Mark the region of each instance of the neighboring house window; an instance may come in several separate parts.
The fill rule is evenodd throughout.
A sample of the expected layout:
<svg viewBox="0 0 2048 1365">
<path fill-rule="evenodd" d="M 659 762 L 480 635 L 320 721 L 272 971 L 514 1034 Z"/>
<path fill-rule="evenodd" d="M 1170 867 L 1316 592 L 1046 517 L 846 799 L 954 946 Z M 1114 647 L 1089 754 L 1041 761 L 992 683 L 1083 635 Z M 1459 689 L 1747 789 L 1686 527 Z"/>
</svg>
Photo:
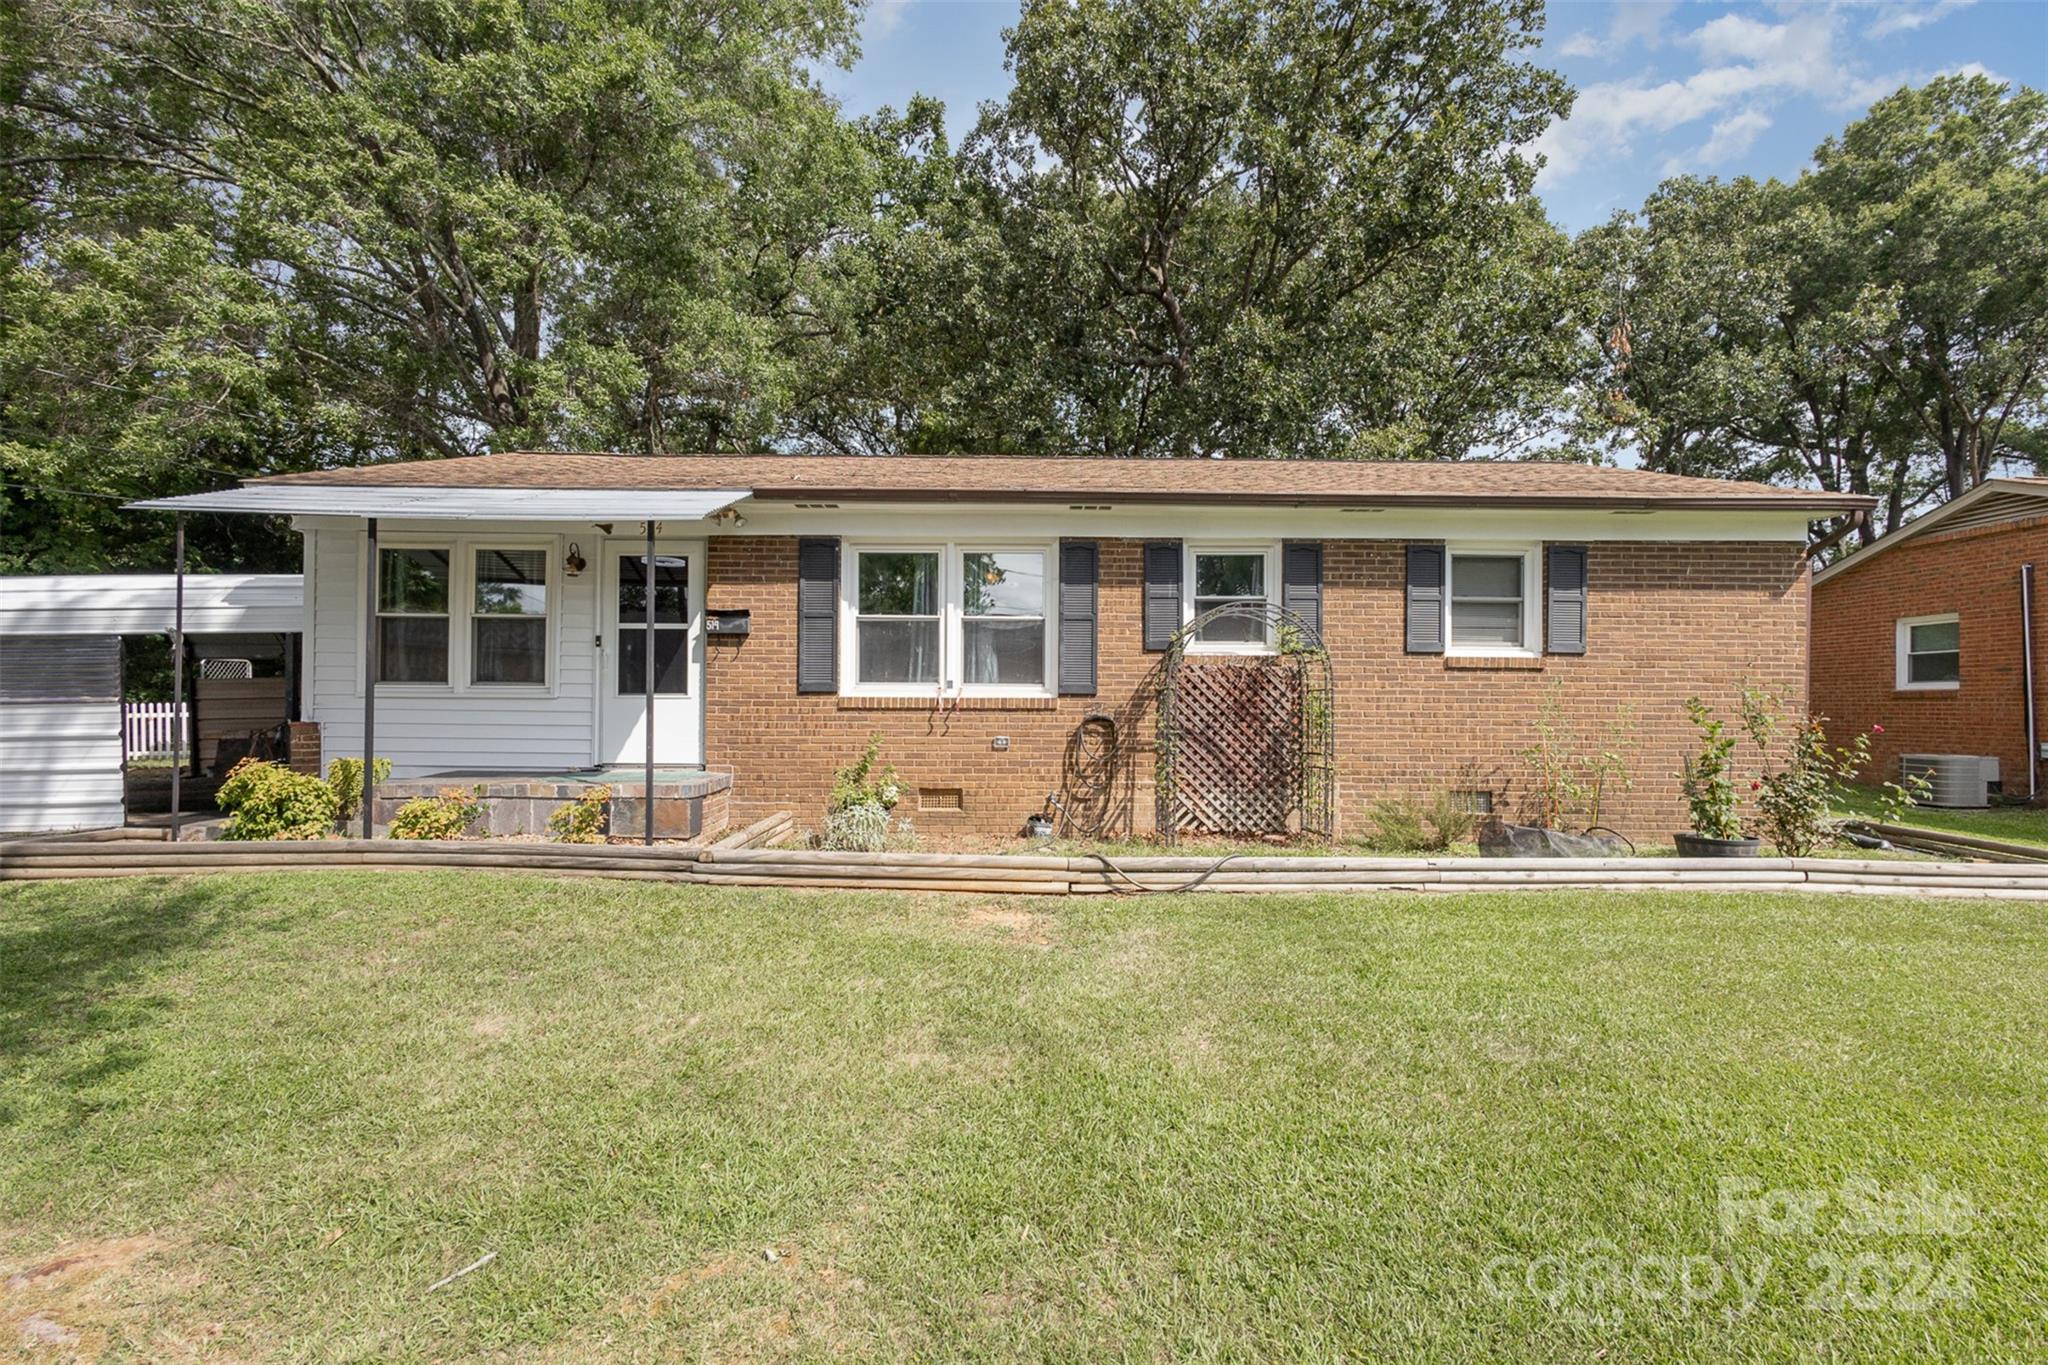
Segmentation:
<svg viewBox="0 0 2048 1365">
<path fill-rule="evenodd" d="M 1448 556 L 1449 631 L 1446 648 L 1453 654 L 1488 655 L 1533 653 L 1540 624 L 1534 619 L 1540 596 L 1533 590 L 1538 578 L 1534 548 L 1451 547 Z"/>
<path fill-rule="evenodd" d="M 963 666 L 960 675 L 966 685 L 1041 688 L 1045 685 L 1047 576 L 1045 553 L 1036 550 L 962 551 L 961 597 Z"/>
<path fill-rule="evenodd" d="M 930 547 L 849 547 L 846 608 L 852 616 L 848 657 L 842 656 L 842 676 L 851 690 L 879 694 L 924 695 L 956 690 L 965 694 L 1032 696 L 1048 694 L 1050 677 L 1051 553 L 1047 548 L 948 544 Z"/>
<path fill-rule="evenodd" d="M 862 551 L 857 553 L 856 654 L 855 680 L 864 685 L 936 685 L 940 679 L 942 613 L 939 551 Z"/>
<path fill-rule="evenodd" d="M 1277 582 L 1274 546 L 1191 547 L 1185 580 L 1191 585 L 1186 620 L 1192 623 L 1214 609 L 1239 603 L 1264 607 L 1272 601 Z M 1191 646 L 1199 652 L 1262 652 L 1270 647 L 1268 617 L 1263 612 L 1226 615 L 1199 627 Z"/>
<path fill-rule="evenodd" d="M 446 684 L 449 680 L 449 602 L 451 553 L 445 549 L 379 548 L 377 635 L 378 678 L 381 682 Z"/>
<path fill-rule="evenodd" d="M 543 549 L 476 548 L 473 552 L 474 575 L 471 678 L 477 684 L 545 684 L 546 672 L 548 552 Z"/>
<path fill-rule="evenodd" d="M 1943 615 L 1901 619 L 1897 624 L 1897 687 L 1906 690 L 1945 690 L 1960 687 L 1960 628 L 1958 615 Z"/>
</svg>

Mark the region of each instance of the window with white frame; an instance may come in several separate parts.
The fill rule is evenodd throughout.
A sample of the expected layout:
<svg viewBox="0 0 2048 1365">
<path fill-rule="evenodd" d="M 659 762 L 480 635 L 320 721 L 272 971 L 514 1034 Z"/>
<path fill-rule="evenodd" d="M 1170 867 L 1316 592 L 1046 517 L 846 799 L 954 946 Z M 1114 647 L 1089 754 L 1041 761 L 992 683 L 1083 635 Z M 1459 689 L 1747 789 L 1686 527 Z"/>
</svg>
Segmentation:
<svg viewBox="0 0 2048 1365">
<path fill-rule="evenodd" d="M 1185 620 L 1191 624 L 1217 608 L 1237 604 L 1265 606 L 1272 601 L 1276 582 L 1275 549 L 1271 546 L 1191 546 L 1184 579 L 1191 585 Z M 1263 651 L 1271 646 L 1268 617 L 1261 613 L 1229 614 L 1199 626 L 1191 646 L 1199 651 Z"/>
<path fill-rule="evenodd" d="M 449 682 L 451 553 L 445 548 L 386 547 L 379 550 L 376 628 L 379 682 L 441 684 Z"/>
<path fill-rule="evenodd" d="M 1896 654 L 1897 686 L 1903 690 L 1948 690 L 1960 686 L 1960 623 L 1957 614 L 1903 618 L 1897 622 Z"/>
<path fill-rule="evenodd" d="M 1047 585 L 1046 554 L 1038 550 L 961 550 L 961 677 L 967 686 L 1041 688 L 1045 685 Z"/>
<path fill-rule="evenodd" d="M 547 679 L 548 593 L 548 551 L 538 548 L 477 547 L 472 551 L 473 576 L 470 673 L 476 684 L 544 684 Z"/>
<path fill-rule="evenodd" d="M 1447 646 L 1450 652 L 1479 655 L 1532 653 L 1539 634 L 1537 572 L 1533 547 L 1452 547 L 1447 556 L 1449 619 Z"/>
<path fill-rule="evenodd" d="M 845 676 L 852 691 L 917 695 L 954 688 L 966 694 L 1039 695 L 1047 693 L 1051 578 L 1048 548 L 966 544 L 940 546 L 850 546 L 845 578 L 850 586 L 846 605 L 851 618 Z"/>
</svg>

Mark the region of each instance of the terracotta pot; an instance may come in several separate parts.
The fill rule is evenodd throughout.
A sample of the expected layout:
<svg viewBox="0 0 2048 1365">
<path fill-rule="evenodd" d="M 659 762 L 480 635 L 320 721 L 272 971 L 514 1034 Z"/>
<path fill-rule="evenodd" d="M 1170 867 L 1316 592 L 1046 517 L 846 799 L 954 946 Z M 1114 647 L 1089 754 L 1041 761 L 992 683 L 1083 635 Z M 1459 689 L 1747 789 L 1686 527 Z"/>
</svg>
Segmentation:
<svg viewBox="0 0 2048 1365">
<path fill-rule="evenodd" d="M 1684 857 L 1728 858 L 1758 856 L 1761 840 L 1751 837 L 1728 839 L 1681 831 L 1673 836 L 1678 855 Z"/>
</svg>

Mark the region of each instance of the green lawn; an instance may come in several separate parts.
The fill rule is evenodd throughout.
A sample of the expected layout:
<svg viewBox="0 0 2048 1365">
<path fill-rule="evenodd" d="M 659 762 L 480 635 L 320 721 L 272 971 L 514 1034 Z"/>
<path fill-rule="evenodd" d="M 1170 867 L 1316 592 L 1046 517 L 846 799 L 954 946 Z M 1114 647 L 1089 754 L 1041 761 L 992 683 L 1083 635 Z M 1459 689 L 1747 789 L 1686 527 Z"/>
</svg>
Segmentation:
<svg viewBox="0 0 2048 1365">
<path fill-rule="evenodd" d="M 1981 810 L 1950 810 L 1927 807 L 1914 807 L 1907 812 L 1902 824 L 1981 838 L 2048 847 L 2048 810 L 2023 807 L 1993 807 Z M 1841 805 L 1842 811 L 1881 821 L 1883 814 L 1875 797 L 1853 791 Z"/>
<path fill-rule="evenodd" d="M 2048 920 L 2040 906 L 1794 897 L 1512 896 L 1011 901 L 720 891 L 462 872 L 121 881 L 0 887 L 0 1355 L 29 1335 L 120 1358 L 513 1359 L 1375 1357 L 1564 1359 L 2040 1358 L 2048 1341 Z M 1722 1190 L 1806 1197 L 1807 1221 L 1782 1199 L 1721 1224 Z M 491 1251 L 490 1265 L 431 1294 L 428 1285 Z"/>
</svg>

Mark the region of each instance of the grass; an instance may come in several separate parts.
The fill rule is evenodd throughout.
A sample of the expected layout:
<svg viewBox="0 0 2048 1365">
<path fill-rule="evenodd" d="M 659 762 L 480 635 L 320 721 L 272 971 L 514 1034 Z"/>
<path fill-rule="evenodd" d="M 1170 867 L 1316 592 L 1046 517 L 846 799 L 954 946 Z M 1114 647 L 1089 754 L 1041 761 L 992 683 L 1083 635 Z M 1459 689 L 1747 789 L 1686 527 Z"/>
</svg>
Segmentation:
<svg viewBox="0 0 2048 1365">
<path fill-rule="evenodd" d="M 723 891 L 463 873 L 250 876 L 6 886 L 0 901 L 0 1352 L 28 1333 L 114 1358 L 905 1358 L 1401 1357 L 1564 1359 L 2020 1358 L 2048 1352 L 2048 923 L 2038 906 L 1816 898 L 1585 895 L 1017 900 Z M 1720 1221 L 1723 1186 L 1808 1197 Z M 430 1294 L 428 1285 L 491 1251 L 491 1264 Z M 1890 1201 L 1870 1228 L 1856 1220 L 1874 1190 Z"/>
<path fill-rule="evenodd" d="M 1902 822 L 1907 825 L 1981 838 L 2048 847 L 2048 810 L 2016 806 L 1996 806 L 1981 810 L 1952 810 L 1921 806 L 1908 809 Z M 1884 814 L 1876 796 L 1854 791 L 1841 805 L 1842 812 L 1882 821 Z"/>
</svg>

